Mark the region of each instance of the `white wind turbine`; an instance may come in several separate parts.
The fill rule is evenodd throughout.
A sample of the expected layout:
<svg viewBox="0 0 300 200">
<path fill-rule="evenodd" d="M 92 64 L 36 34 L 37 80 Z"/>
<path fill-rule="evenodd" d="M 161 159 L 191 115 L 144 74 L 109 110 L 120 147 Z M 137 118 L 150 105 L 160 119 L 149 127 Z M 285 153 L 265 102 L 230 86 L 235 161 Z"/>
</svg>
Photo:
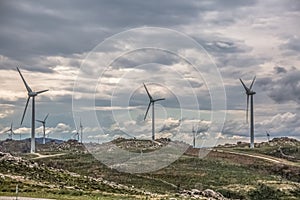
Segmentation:
<svg viewBox="0 0 300 200">
<path fill-rule="evenodd" d="M 83 127 L 81 122 L 81 118 L 80 120 L 80 129 L 81 133 L 80 131 L 81 144 L 83 140 Z M 79 141 L 79 132 L 78 134 L 78 143 Z"/>
<path fill-rule="evenodd" d="M 28 96 L 25 108 L 23 114 L 21 122 L 21 126 L 22 125 L 27 108 L 30 98 L 32 98 L 32 118 L 31 123 L 32 121 L 31 132 L 31 144 L 30 153 L 35 153 L 35 98 L 37 95 L 45 92 L 49 90 L 42 90 L 37 92 L 33 91 L 32 90 L 26 82 L 20 71 L 18 67 L 17 68 L 17 69 L 22 79 L 28 93 Z"/>
<path fill-rule="evenodd" d="M 74 133 L 72 137 L 76 138 L 74 139 L 77 140 L 79 143 L 79 133 L 77 129 L 76 128 L 76 133 Z"/>
<path fill-rule="evenodd" d="M 12 139 L 12 135 L 14 135 L 15 134 L 13 130 L 13 123 L 11 123 L 10 129 L 7 130 L 2 133 L 7 133 L 8 131 L 8 139 Z"/>
<path fill-rule="evenodd" d="M 46 119 L 48 118 L 49 114 L 49 112 L 44 119 L 45 120 L 35 120 L 38 122 L 42 123 L 43 127 L 43 144 L 47 143 L 45 141 L 45 137 L 46 133 L 45 135 L 45 129 Z"/>
<path fill-rule="evenodd" d="M 148 90 L 145 84 L 143 82 L 144 86 L 144 87 L 148 95 L 150 101 L 149 102 L 147 110 L 144 117 L 144 121 L 146 119 L 149 109 L 152 103 L 152 139 L 154 142 L 155 138 L 155 123 L 154 106 L 155 102 L 163 100 L 165 100 L 165 98 L 153 99 Z"/>
<path fill-rule="evenodd" d="M 196 146 L 196 132 L 194 128 L 194 124 L 192 128 L 193 138 L 193 148 L 197 147 Z"/>
<path fill-rule="evenodd" d="M 246 115 L 246 120 L 248 124 L 248 117 L 249 99 L 250 96 L 250 148 L 254 148 L 254 110 L 253 95 L 257 94 L 256 93 L 256 92 L 252 90 L 253 85 L 255 81 L 256 77 L 254 77 L 250 86 L 251 87 L 247 87 L 242 80 L 241 78 L 240 81 L 242 84 L 245 90 L 245 92 L 247 96 L 247 100 Z"/>
</svg>

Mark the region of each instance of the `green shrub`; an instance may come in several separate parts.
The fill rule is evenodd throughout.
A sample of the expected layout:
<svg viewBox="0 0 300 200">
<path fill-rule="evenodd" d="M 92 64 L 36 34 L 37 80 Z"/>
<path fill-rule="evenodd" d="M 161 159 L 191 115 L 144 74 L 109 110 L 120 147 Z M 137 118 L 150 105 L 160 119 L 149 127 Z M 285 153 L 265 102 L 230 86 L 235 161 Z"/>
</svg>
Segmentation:
<svg viewBox="0 0 300 200">
<path fill-rule="evenodd" d="M 281 191 L 277 190 L 274 189 L 264 184 L 260 183 L 259 182 L 258 188 L 249 192 L 249 196 L 251 200 L 261 200 L 265 199 L 272 200 L 280 200 L 283 195 L 284 195 Z"/>
</svg>

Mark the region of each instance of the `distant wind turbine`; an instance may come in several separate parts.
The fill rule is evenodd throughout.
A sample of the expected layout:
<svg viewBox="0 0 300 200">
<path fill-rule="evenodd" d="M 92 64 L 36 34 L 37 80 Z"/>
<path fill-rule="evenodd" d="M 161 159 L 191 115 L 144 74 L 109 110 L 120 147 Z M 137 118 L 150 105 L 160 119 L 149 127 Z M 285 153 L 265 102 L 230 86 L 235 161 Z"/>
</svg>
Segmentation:
<svg viewBox="0 0 300 200">
<path fill-rule="evenodd" d="M 81 122 L 81 118 L 80 120 L 80 129 L 81 133 L 80 131 L 81 144 L 83 140 L 83 127 Z M 79 142 L 79 137 L 78 140 Z"/>
<path fill-rule="evenodd" d="M 38 122 L 42 123 L 43 127 L 43 144 L 47 143 L 45 141 L 45 135 L 46 137 L 45 132 L 45 127 L 46 119 L 48 118 L 49 114 L 49 112 L 44 119 L 45 120 L 35 120 Z"/>
<path fill-rule="evenodd" d="M 195 136 L 196 138 L 196 132 L 194 128 L 194 124 L 192 130 L 193 136 L 193 148 L 197 147 L 196 146 L 195 141 L 196 143 L 195 139 L 196 140 Z"/>
<path fill-rule="evenodd" d="M 269 143 L 270 141 L 270 132 L 266 130 L 266 133 L 267 137 Z"/>
<path fill-rule="evenodd" d="M 35 98 L 37 95 L 45 92 L 49 90 L 43 90 L 36 92 L 32 91 L 32 90 L 26 82 L 20 71 L 18 67 L 17 68 L 17 69 L 21 77 L 26 88 L 28 93 L 28 97 L 25 108 L 23 114 L 21 122 L 21 126 L 22 125 L 27 108 L 30 98 L 32 98 L 32 116 L 31 137 L 31 146 L 30 153 L 35 153 Z"/>
<path fill-rule="evenodd" d="M 252 90 L 252 87 L 255 81 L 256 77 L 254 77 L 251 84 L 249 88 L 247 87 L 241 79 L 240 80 L 245 90 L 247 97 L 246 117 L 246 121 L 248 124 L 248 113 L 249 101 L 249 97 L 251 97 L 250 100 L 250 148 L 254 148 L 254 121 L 253 104 L 253 95 L 254 95 L 257 93 Z"/>
<path fill-rule="evenodd" d="M 143 83 L 145 89 L 148 95 L 150 102 L 149 100 L 149 104 L 146 112 L 144 117 L 144 121 L 146 119 L 149 109 L 152 103 L 152 139 L 154 142 L 155 138 L 155 123 L 154 110 L 154 106 L 155 102 L 163 100 L 165 100 L 165 98 L 153 99 L 148 90 L 145 84 Z"/>
<path fill-rule="evenodd" d="M 75 141 L 76 139 L 77 138 L 78 143 L 79 141 L 79 133 L 77 129 L 76 132 L 73 136 L 75 137 Z"/>
<path fill-rule="evenodd" d="M 12 135 L 15 134 L 13 130 L 13 123 L 11 123 L 10 129 L 9 129 L 3 132 L 6 133 L 8 132 L 8 139 L 12 139 Z"/>
</svg>

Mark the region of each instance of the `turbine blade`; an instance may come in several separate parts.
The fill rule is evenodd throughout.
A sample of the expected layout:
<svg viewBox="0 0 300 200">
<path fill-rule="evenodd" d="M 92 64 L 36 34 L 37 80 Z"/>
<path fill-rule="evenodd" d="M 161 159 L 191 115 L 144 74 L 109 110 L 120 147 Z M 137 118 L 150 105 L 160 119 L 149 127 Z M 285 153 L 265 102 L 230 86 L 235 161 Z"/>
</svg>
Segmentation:
<svg viewBox="0 0 300 200">
<path fill-rule="evenodd" d="M 20 71 L 18 67 L 17 68 L 17 69 L 21 77 L 26 88 L 28 92 L 32 92 L 31 88 L 29 86 L 26 82 Z"/>
<path fill-rule="evenodd" d="M 151 104 L 151 101 L 150 101 L 146 112 L 144 117 L 144 121 L 146 118 Z"/>
<path fill-rule="evenodd" d="M 144 86 L 144 87 L 148 95 L 148 96 L 150 99 L 151 101 L 153 99 L 148 90 L 145 84 L 143 82 Z"/>
<path fill-rule="evenodd" d="M 248 124 L 248 115 L 249 101 L 249 95 L 247 95 L 247 101 L 246 114 L 246 121 Z"/>
<path fill-rule="evenodd" d="M 44 123 L 44 121 L 38 120 L 36 120 L 37 122 Z"/>
<path fill-rule="evenodd" d="M 44 123 L 45 122 L 49 115 L 49 112 L 44 119 Z"/>
<path fill-rule="evenodd" d="M 254 76 L 253 80 L 249 88 L 251 90 L 256 78 L 256 76 Z"/>
<path fill-rule="evenodd" d="M 248 91 L 249 90 L 244 83 L 240 77 L 240 82 L 241 82 L 245 90 Z"/>
<path fill-rule="evenodd" d="M 49 91 L 48 89 L 46 90 L 44 90 L 36 92 L 38 94 L 39 94 Z"/>
<path fill-rule="evenodd" d="M 162 98 L 158 99 L 154 100 L 154 101 L 158 101 L 165 100 L 165 98 Z"/>
<path fill-rule="evenodd" d="M 11 124 L 11 128 L 10 128 L 12 131 L 13 123 L 11 123 Z"/>
<path fill-rule="evenodd" d="M 21 122 L 21 126 L 22 125 L 24 118 L 27 108 L 30 98 L 31 97 L 28 97 L 25 108 L 23 114 Z"/>
</svg>

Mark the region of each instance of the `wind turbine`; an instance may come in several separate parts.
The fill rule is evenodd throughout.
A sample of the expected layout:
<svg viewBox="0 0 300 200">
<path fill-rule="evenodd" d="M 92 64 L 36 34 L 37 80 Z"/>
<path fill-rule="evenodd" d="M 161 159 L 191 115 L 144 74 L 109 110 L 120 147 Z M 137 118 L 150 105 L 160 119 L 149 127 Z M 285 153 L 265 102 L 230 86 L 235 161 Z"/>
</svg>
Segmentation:
<svg viewBox="0 0 300 200">
<path fill-rule="evenodd" d="M 8 132 L 8 139 L 11 139 L 12 141 L 12 135 L 14 134 L 13 129 L 13 123 L 11 123 L 10 129 L 9 129 L 5 131 L 4 132 L 4 133 Z"/>
<path fill-rule="evenodd" d="M 79 143 L 79 134 L 78 130 L 76 130 L 76 132 L 73 136 L 75 137 L 75 141 L 77 136 L 77 140 Z"/>
<path fill-rule="evenodd" d="M 149 104 L 146 112 L 144 117 L 144 121 L 146 119 L 149 109 L 152 103 L 152 139 L 154 142 L 155 138 L 155 123 L 154 110 L 154 106 L 155 102 L 163 100 L 165 100 L 165 98 L 153 99 L 148 90 L 145 84 L 143 83 L 145 89 L 148 95 L 150 102 L 149 100 Z"/>
<path fill-rule="evenodd" d="M 36 92 L 32 91 L 32 90 L 26 82 L 20 71 L 18 67 L 17 68 L 17 69 L 20 75 L 27 90 L 28 94 L 28 96 L 25 108 L 23 114 L 21 122 L 21 126 L 22 125 L 27 108 L 30 98 L 32 98 L 32 116 L 31 137 L 31 146 L 30 153 L 35 153 L 35 98 L 37 95 L 45 92 L 49 90 L 43 90 Z"/>
<path fill-rule="evenodd" d="M 254 75 L 254 77 L 251 84 L 249 88 L 247 87 L 241 79 L 240 80 L 245 90 L 247 97 L 246 117 L 247 124 L 248 122 L 248 114 L 249 100 L 249 96 L 250 98 L 250 148 L 254 148 L 254 122 L 253 105 L 253 95 L 254 95 L 257 93 L 252 90 L 252 87 L 255 81 L 256 77 Z"/>
<path fill-rule="evenodd" d="M 49 112 L 44 119 L 45 120 L 35 120 L 38 122 L 42 123 L 43 127 L 43 144 L 47 143 L 45 141 L 45 127 L 46 119 L 48 118 L 49 114 Z"/>
<path fill-rule="evenodd" d="M 83 137 L 83 126 L 82 126 L 81 119 L 80 119 L 80 131 L 82 132 L 80 133 L 81 143 L 82 143 L 82 137 Z M 78 141 L 79 141 L 79 135 L 78 135 Z M 78 133 L 79 134 L 79 133 Z"/>
<path fill-rule="evenodd" d="M 266 130 L 266 134 L 268 139 L 268 142 L 270 142 L 270 132 Z"/>
<path fill-rule="evenodd" d="M 194 128 L 194 124 L 192 129 L 193 137 L 193 148 L 197 147 L 196 146 L 195 141 L 196 132 Z"/>
</svg>

